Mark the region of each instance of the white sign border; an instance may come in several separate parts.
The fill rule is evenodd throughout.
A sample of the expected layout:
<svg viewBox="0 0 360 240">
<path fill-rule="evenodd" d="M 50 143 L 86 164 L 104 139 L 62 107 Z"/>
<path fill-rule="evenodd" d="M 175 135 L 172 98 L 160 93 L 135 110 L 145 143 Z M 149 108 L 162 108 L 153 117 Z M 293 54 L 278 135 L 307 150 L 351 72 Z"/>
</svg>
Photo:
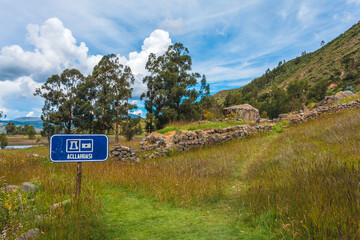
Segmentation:
<svg viewBox="0 0 360 240">
<path fill-rule="evenodd" d="M 103 162 L 107 160 L 109 156 L 109 139 L 107 135 L 105 134 L 55 134 L 51 136 L 49 144 L 49 160 L 50 158 L 51 162 L 58 163 L 69 163 L 86 162 Z M 106 157 L 105 159 L 101 159 L 83 160 L 61 160 L 53 160 L 51 155 L 52 143 L 52 138 L 57 136 L 72 136 L 76 137 L 89 136 L 105 136 L 107 141 L 107 146 Z"/>
</svg>

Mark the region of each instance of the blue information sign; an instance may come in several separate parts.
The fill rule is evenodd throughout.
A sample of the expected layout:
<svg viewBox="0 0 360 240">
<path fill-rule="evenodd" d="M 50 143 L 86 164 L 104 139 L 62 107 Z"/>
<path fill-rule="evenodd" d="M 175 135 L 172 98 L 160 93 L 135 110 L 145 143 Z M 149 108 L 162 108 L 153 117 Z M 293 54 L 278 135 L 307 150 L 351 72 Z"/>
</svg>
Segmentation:
<svg viewBox="0 0 360 240">
<path fill-rule="evenodd" d="M 106 161 L 108 157 L 108 137 L 103 134 L 56 134 L 51 137 L 50 142 L 50 160 L 53 162 L 78 162 L 101 161 Z"/>
</svg>

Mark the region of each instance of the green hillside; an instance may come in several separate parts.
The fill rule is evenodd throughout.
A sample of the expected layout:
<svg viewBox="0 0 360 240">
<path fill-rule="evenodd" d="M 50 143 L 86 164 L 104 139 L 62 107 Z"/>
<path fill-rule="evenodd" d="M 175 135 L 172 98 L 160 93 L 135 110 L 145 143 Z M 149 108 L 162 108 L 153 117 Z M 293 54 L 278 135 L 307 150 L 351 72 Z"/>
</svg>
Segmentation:
<svg viewBox="0 0 360 240">
<path fill-rule="evenodd" d="M 350 29 L 322 47 L 314 52 L 310 53 L 303 52 L 301 56 L 287 62 L 279 62 L 278 66 L 272 70 L 268 70 L 261 77 L 257 78 L 242 88 L 222 91 L 212 96 L 217 102 L 226 106 L 243 103 L 249 103 L 258 108 L 263 115 L 269 115 L 269 107 L 264 105 L 270 105 L 274 98 L 287 92 L 288 97 L 287 101 L 290 102 L 290 106 L 279 113 L 300 108 L 303 105 L 321 100 L 325 95 L 329 95 L 345 89 L 347 87 L 352 90 L 360 90 L 360 21 Z M 292 84 L 291 92 L 288 91 L 289 84 Z M 274 90 L 277 86 L 281 90 Z"/>
</svg>

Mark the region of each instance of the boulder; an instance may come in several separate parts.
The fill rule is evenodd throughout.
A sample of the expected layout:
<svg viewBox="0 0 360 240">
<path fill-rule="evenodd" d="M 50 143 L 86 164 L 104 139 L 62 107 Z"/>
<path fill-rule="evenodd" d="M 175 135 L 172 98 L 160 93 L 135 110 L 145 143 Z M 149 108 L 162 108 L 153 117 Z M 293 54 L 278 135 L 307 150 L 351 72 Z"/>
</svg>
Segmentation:
<svg viewBox="0 0 360 240">
<path fill-rule="evenodd" d="M 318 105 L 322 106 L 327 106 L 333 104 L 342 100 L 347 97 L 354 95 L 355 94 L 350 91 L 341 91 L 331 96 L 326 96 L 323 101 Z"/>
<path fill-rule="evenodd" d="M 233 115 L 237 118 L 238 118 L 242 119 L 246 121 L 250 121 L 259 122 L 260 120 L 260 115 L 258 109 L 255 108 L 248 104 L 244 104 L 242 105 L 238 105 L 230 107 L 229 107 L 223 109 L 223 113 L 225 116 L 228 115 Z"/>
<path fill-rule="evenodd" d="M 19 186 L 13 185 L 7 185 L 5 189 L 7 190 L 5 191 L 11 192 L 15 191 L 18 187 Z"/>
<path fill-rule="evenodd" d="M 26 182 L 25 181 L 22 185 L 22 190 L 25 192 L 29 193 L 36 192 L 39 188 L 39 187 L 33 184 Z"/>
<path fill-rule="evenodd" d="M 14 240 L 29 240 L 38 238 L 40 235 L 40 230 L 37 228 L 33 228 L 35 229 L 31 229 L 21 235 Z"/>
</svg>

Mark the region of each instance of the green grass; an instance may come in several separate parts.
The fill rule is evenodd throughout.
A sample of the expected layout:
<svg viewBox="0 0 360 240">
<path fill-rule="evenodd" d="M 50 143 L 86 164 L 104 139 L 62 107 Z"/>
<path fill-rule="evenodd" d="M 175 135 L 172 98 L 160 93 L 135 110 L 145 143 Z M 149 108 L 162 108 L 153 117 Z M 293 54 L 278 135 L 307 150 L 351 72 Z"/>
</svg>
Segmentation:
<svg viewBox="0 0 360 240">
<path fill-rule="evenodd" d="M 245 121 L 230 121 L 228 122 L 216 122 L 196 123 L 189 123 L 179 124 L 169 125 L 162 129 L 157 131 L 158 133 L 163 134 L 167 133 L 168 132 L 180 130 L 186 130 L 191 131 L 208 129 L 215 128 L 225 128 L 229 126 L 243 125 L 249 123 Z"/>
<path fill-rule="evenodd" d="M 103 201 L 105 212 L 102 219 L 106 227 L 106 231 L 105 239 L 212 239 L 216 236 L 217 239 L 239 239 L 239 233 L 231 223 L 231 219 L 225 212 L 209 207 L 196 207 L 188 208 L 175 206 L 171 204 L 158 202 L 156 198 L 143 196 L 118 187 L 109 187 L 103 190 Z"/>
<path fill-rule="evenodd" d="M 36 215 L 48 215 L 50 205 L 72 197 L 75 183 L 76 164 L 54 164 L 42 156 L 48 156 L 48 149 L 44 147 L 20 150 L 0 150 L 0 164 L 1 188 L 7 184 L 20 184 L 26 180 L 40 185 L 40 191 L 33 195 L 23 196 L 29 206 L 26 214 L 19 210 L 19 197 L 18 192 L 7 195 L 1 189 L 0 202 L 1 231 L 5 226 L 9 239 L 13 239 L 21 233 L 33 227 L 39 227 L 43 233 L 40 239 L 355 239 L 359 238 L 360 208 L 360 194 L 358 185 L 360 181 L 359 159 L 360 153 L 360 108 L 326 116 L 291 127 L 281 124 L 271 133 L 262 134 L 226 143 L 219 146 L 209 146 L 184 153 L 135 164 L 120 163 L 112 159 L 102 163 L 83 163 L 83 190 L 79 208 L 74 204 L 53 212 L 44 220 L 36 221 Z M 31 153 L 38 153 L 40 157 L 30 157 Z M 14 204 L 10 210 L 5 202 Z M 128 143 L 136 146 L 137 141 Z"/>
</svg>

